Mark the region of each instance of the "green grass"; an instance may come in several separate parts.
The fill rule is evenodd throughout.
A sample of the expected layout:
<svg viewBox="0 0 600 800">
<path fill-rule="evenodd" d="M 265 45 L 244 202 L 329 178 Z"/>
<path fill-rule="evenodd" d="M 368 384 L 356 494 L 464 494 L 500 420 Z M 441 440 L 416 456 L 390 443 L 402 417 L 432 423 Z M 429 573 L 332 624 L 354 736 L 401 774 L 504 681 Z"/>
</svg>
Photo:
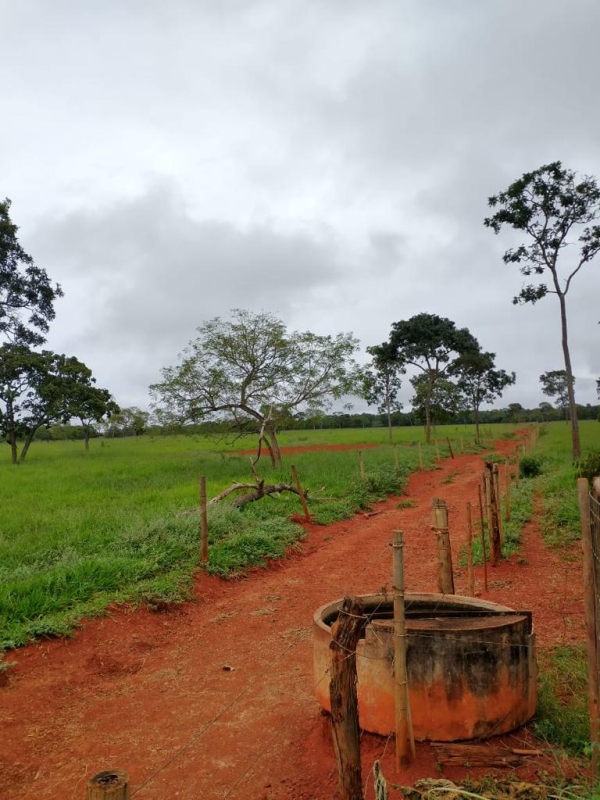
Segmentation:
<svg viewBox="0 0 600 800">
<path fill-rule="evenodd" d="M 250 479 L 249 457 L 233 454 L 235 449 L 252 448 L 256 442 L 250 436 L 231 444 L 202 436 L 149 437 L 93 440 L 88 453 L 81 442 L 35 442 L 24 465 L 10 465 L 7 451 L 0 465 L 3 505 L 0 535 L 0 627 L 2 647 L 18 646 L 39 635 L 66 634 L 80 617 L 99 613 L 111 602 L 135 601 L 174 602 L 189 596 L 193 574 L 199 567 L 198 481 L 206 474 L 210 499 L 235 481 Z M 309 503 L 315 522 L 323 524 L 342 519 L 392 493 L 401 493 L 407 475 L 418 466 L 418 442 L 423 442 L 422 428 L 395 429 L 394 436 L 401 468 L 397 475 L 386 429 L 293 431 L 281 433 L 281 446 L 377 442 L 382 446 L 362 450 L 368 480 L 361 481 L 356 450 L 305 452 L 286 458 L 284 468 L 274 471 L 266 460 L 260 461 L 260 474 L 269 482 L 289 481 L 289 464 L 295 463 L 304 486 L 309 490 Z M 238 576 L 244 569 L 265 564 L 268 559 L 280 557 L 303 536 L 303 528 L 290 520 L 302 511 L 297 495 L 270 496 L 241 510 L 211 508 L 208 571 L 223 576 Z M 465 449 L 473 447 L 473 428 L 452 426 L 436 431 L 441 441 L 448 435 L 458 451 L 462 436 Z M 425 468 L 432 468 L 435 458 L 435 446 L 422 447 Z M 492 433 L 501 436 L 510 426 L 497 426 Z M 447 445 L 440 441 L 442 456 L 448 452 Z"/>
<path fill-rule="evenodd" d="M 586 652 L 584 647 L 562 646 L 538 653 L 539 671 L 539 687 L 538 704 L 534 727 L 536 735 L 574 755 L 583 755 L 588 752 L 590 743 L 590 730 L 589 726 Z"/>
<path fill-rule="evenodd" d="M 572 462 L 571 451 L 570 426 L 564 423 L 557 422 L 544 425 L 544 435 L 540 436 L 536 450 L 541 459 L 542 475 L 536 479 L 536 487 L 541 493 L 543 511 L 541 521 L 542 533 L 546 542 L 550 545 L 558 548 L 567 547 L 579 539 L 581 534 L 576 485 L 576 479 L 578 475 L 578 465 Z M 583 458 L 588 453 L 600 450 L 600 423 L 593 421 L 582 421 L 580 425 L 580 430 Z"/>
</svg>

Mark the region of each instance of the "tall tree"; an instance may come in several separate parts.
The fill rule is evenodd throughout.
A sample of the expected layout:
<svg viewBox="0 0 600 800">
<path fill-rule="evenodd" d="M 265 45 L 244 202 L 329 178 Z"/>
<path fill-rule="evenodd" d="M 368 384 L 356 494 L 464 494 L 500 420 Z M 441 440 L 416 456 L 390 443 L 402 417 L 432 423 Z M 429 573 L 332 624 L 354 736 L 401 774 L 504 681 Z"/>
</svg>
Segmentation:
<svg viewBox="0 0 600 800">
<path fill-rule="evenodd" d="M 15 344 L 40 345 L 45 341 L 44 334 L 49 330 L 49 323 L 55 316 L 54 301 L 63 295 L 60 285 L 52 285 L 45 271 L 35 265 L 33 259 L 23 248 L 17 238 L 18 227 L 11 221 L 9 213 L 11 204 L 10 200 L 6 199 L 0 203 L 0 334 Z"/>
<path fill-rule="evenodd" d="M 542 392 L 547 396 L 555 398 L 556 406 L 564 412 L 565 420 L 568 420 L 569 404 L 568 375 L 565 370 L 555 370 L 553 371 L 548 371 L 540 375 L 539 379 L 542 386 Z M 574 376 L 572 379 L 574 385 L 576 380 Z"/>
<path fill-rule="evenodd" d="M 431 390 L 428 374 L 420 373 L 411 378 L 410 382 L 416 392 L 411 401 L 415 412 L 419 419 L 424 420 L 428 412 L 431 425 L 443 424 L 450 421 L 465 408 L 465 400 L 457 384 L 445 376 L 439 377 Z"/>
<path fill-rule="evenodd" d="M 392 413 L 402 410 L 402 404 L 398 399 L 398 395 L 402 382 L 401 377 L 405 372 L 405 368 L 399 363 L 393 359 L 393 354 L 390 350 L 390 346 L 385 344 L 366 348 L 372 359 L 371 364 L 364 370 L 362 377 L 361 394 L 370 405 L 377 405 L 379 413 L 386 414 L 388 425 L 388 431 L 390 442 L 393 438 Z"/>
<path fill-rule="evenodd" d="M 507 190 L 489 198 L 489 206 L 499 209 L 494 215 L 485 219 L 485 225 L 493 229 L 497 235 L 505 224 L 528 235 L 528 242 L 505 251 L 503 259 L 506 264 L 517 263 L 523 276 L 539 276 L 536 283 L 526 285 L 514 299 L 514 303 L 534 303 L 551 293 L 556 294 L 559 302 L 562 346 L 566 373 L 572 432 L 572 452 L 574 460 L 580 456 L 580 440 L 574 389 L 574 381 L 568 339 L 566 297 L 573 279 L 586 263 L 590 262 L 600 250 L 600 189 L 595 178 L 586 175 L 578 179 L 576 173 L 563 167 L 558 160 L 526 174 L 509 186 Z M 550 287 L 544 279 L 545 274 L 549 279 Z"/>
<path fill-rule="evenodd" d="M 0 349 L 0 430 L 11 448 L 11 460 L 15 463 L 24 461 L 37 430 L 41 427 L 57 423 L 67 423 L 72 417 L 85 418 L 100 411 L 96 404 L 101 395 L 109 406 L 105 413 L 109 413 L 114 404 L 105 390 L 95 389 L 91 370 L 76 358 L 47 351 L 37 352 L 22 344 L 4 344 Z M 19 456 L 18 439 L 25 440 Z"/>
<path fill-rule="evenodd" d="M 313 410 L 327 408 L 332 398 L 338 398 L 353 391 L 357 381 L 356 364 L 352 358 L 359 344 L 350 334 L 339 334 L 334 337 L 317 335 L 310 332 L 288 332 L 283 322 L 273 315 L 236 309 L 232 311 L 230 320 L 223 320 L 218 317 L 206 322 L 198 328 L 199 336 L 185 349 L 179 365 L 162 369 L 162 381 L 150 387 L 155 404 L 162 405 L 162 418 L 171 417 L 182 423 L 208 419 L 228 419 L 237 431 L 250 419 L 259 430 L 259 444 L 265 443 L 276 466 L 282 462 L 277 437 L 277 431 L 281 420 L 309 408 Z"/>
<path fill-rule="evenodd" d="M 480 408 L 482 404 L 492 403 L 501 396 L 506 387 L 515 383 L 516 377 L 514 372 L 508 373 L 495 367 L 495 353 L 487 352 L 469 352 L 457 357 L 449 372 L 457 379 L 457 385 L 472 412 L 476 428 L 476 442 L 480 441 Z"/>
<path fill-rule="evenodd" d="M 431 412 L 433 394 L 439 380 L 446 379 L 454 360 L 465 353 L 479 351 L 479 346 L 476 339 L 466 328 L 458 329 L 451 320 L 433 314 L 421 313 L 407 320 L 394 323 L 390 334 L 389 345 L 391 356 L 401 367 L 412 366 L 422 371 L 424 378 L 418 383 L 419 401 L 423 408 L 426 441 L 430 444 L 432 419 Z"/>
</svg>

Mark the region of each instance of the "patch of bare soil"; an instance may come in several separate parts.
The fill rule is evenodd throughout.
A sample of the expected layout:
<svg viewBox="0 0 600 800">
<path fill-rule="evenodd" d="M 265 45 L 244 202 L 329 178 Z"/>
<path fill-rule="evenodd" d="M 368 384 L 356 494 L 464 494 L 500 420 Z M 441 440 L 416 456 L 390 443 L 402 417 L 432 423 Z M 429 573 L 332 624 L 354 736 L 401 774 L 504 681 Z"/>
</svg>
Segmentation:
<svg viewBox="0 0 600 800">
<path fill-rule="evenodd" d="M 454 553 L 466 539 L 466 502 L 475 503 L 482 462 L 478 456 L 466 455 L 442 462 L 438 470 L 413 474 L 406 491 L 416 506 L 399 510 L 393 497 L 378 505 L 374 516 L 360 516 L 325 527 L 307 525 L 308 536 L 298 553 L 240 581 L 228 582 L 201 574 L 196 583 L 196 600 L 168 613 L 116 608 L 104 618 L 84 623 L 72 640 L 41 642 L 8 655 L 16 664 L 0 694 L 0 795 L 4 800 L 84 798 L 87 779 L 105 769 L 125 769 L 131 776 L 132 797 L 141 800 L 229 798 L 267 800 L 327 800 L 337 797 L 337 778 L 329 720 L 321 714 L 313 695 L 311 626 L 314 609 L 348 593 L 368 593 L 390 586 L 391 557 L 389 544 L 393 528 L 404 529 L 407 591 L 436 591 L 434 540 L 430 527 L 430 503 L 435 495 L 447 500 Z M 476 568 L 478 594 L 492 600 L 532 612 L 539 647 L 584 641 L 580 559 L 565 561 L 544 548 L 535 521 L 526 527 L 522 554 L 490 570 L 490 591 L 483 595 L 481 568 Z M 362 753 L 367 799 L 374 796 L 369 772 L 378 758 L 388 781 L 407 786 L 419 778 L 439 777 L 435 747 L 419 744 L 416 762 L 401 776 L 394 773 L 394 740 L 363 734 Z M 525 781 L 548 769 L 571 769 L 545 756 L 532 756 L 518 772 Z M 494 743 L 509 748 L 532 748 L 530 733 L 519 731 Z M 465 767 L 444 767 L 444 776 L 456 781 L 466 777 Z M 467 593 L 466 570 L 457 570 L 457 593 Z M 502 442 L 497 446 L 508 453 L 514 443 Z M 457 472 L 450 484 L 443 480 Z M 401 797 L 394 788 L 389 797 Z"/>
</svg>

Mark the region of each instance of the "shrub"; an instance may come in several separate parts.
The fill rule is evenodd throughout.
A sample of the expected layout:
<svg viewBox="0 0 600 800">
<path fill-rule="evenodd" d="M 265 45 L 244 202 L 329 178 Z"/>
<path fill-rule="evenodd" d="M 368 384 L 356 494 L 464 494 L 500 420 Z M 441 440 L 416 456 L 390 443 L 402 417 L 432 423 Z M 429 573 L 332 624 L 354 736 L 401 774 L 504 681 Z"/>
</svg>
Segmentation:
<svg viewBox="0 0 600 800">
<path fill-rule="evenodd" d="M 521 478 L 535 478 L 543 473 L 541 459 L 535 456 L 524 456 L 521 460 L 519 466 L 519 473 Z"/>
<path fill-rule="evenodd" d="M 578 475 L 587 479 L 591 486 L 593 478 L 600 476 L 600 451 L 595 450 L 588 453 L 580 462 Z"/>
</svg>

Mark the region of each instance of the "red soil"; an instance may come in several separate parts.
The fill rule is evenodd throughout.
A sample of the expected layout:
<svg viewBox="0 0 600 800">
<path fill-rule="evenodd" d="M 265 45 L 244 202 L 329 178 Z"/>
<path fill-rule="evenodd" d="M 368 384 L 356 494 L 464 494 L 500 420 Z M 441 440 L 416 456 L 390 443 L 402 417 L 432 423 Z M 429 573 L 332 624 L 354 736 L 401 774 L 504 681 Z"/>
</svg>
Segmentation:
<svg viewBox="0 0 600 800">
<path fill-rule="evenodd" d="M 349 443 L 327 444 L 281 447 L 280 451 L 282 455 L 289 455 L 311 451 L 340 451 L 376 448 L 381 446 L 381 443 Z M 256 449 L 232 451 L 236 455 L 249 455 L 254 456 L 256 453 Z"/>
<path fill-rule="evenodd" d="M 308 535 L 299 552 L 265 570 L 254 571 L 246 580 L 227 582 L 201 574 L 196 583 L 197 600 L 163 613 L 119 607 L 102 619 L 85 622 L 72 640 L 41 642 L 10 654 L 8 660 L 17 662 L 0 693 L 0 794 L 3 800 L 22 798 L 84 798 L 87 779 L 101 770 L 120 768 L 129 772 L 135 800 L 255 798 L 259 800 L 330 800 L 337 797 L 337 777 L 329 723 L 313 698 L 311 626 L 313 612 L 319 605 L 348 593 L 370 593 L 390 584 L 391 558 L 389 544 L 392 528 L 404 529 L 407 590 L 436 591 L 434 540 L 429 527 L 431 497 L 447 499 L 454 552 L 465 539 L 466 501 L 475 502 L 482 465 L 480 457 L 469 455 L 442 462 L 439 470 L 412 475 L 407 493 L 417 506 L 398 511 L 394 497 L 378 505 L 376 516 L 361 515 L 327 527 L 307 526 Z M 480 596 L 533 612 L 539 647 L 584 641 L 580 558 L 567 561 L 545 549 L 534 521 L 527 526 L 521 555 L 491 569 L 489 592 Z M 416 761 L 404 775 L 394 774 L 394 741 L 366 734 L 362 738 L 363 774 L 369 799 L 373 797 L 372 779 L 366 777 L 378 757 L 388 780 L 406 785 L 421 777 L 437 777 L 434 748 L 419 744 Z M 550 759 L 532 757 L 520 774 L 528 778 L 550 767 Z M 523 731 L 500 741 L 521 748 L 530 735 Z M 467 593 L 466 571 L 457 570 L 457 593 Z M 446 777 L 460 779 L 466 771 L 455 767 L 443 770 Z M 476 568 L 477 588 L 481 592 L 481 568 Z M 505 441 L 498 448 L 508 450 L 513 444 Z"/>
</svg>

